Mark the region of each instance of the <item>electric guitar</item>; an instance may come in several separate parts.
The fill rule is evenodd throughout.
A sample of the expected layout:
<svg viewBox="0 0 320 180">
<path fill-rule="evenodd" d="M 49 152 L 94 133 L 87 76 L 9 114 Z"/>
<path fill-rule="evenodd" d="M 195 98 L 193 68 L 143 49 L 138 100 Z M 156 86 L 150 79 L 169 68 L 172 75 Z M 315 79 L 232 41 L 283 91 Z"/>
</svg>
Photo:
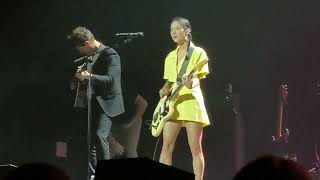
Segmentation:
<svg viewBox="0 0 320 180">
<path fill-rule="evenodd" d="M 180 91 L 183 87 L 183 83 L 175 83 L 172 87 L 169 94 L 165 96 L 160 99 L 153 114 L 153 116 L 151 126 L 151 130 L 152 134 L 154 137 L 158 137 L 161 133 L 165 123 L 168 120 L 172 117 L 174 110 L 175 103 L 176 103 L 178 99 L 178 95 Z M 204 65 L 208 63 L 208 60 L 203 60 L 196 65 L 188 75 L 190 76 L 194 74 L 196 71 L 201 69 Z"/>
<path fill-rule="evenodd" d="M 280 154 L 285 155 L 283 156 L 288 157 L 288 143 L 289 133 L 289 129 L 287 129 L 288 119 L 287 120 L 288 116 L 288 87 L 286 84 L 282 84 L 279 89 L 278 95 L 279 97 L 277 107 L 277 112 L 278 110 L 277 116 L 278 114 L 277 121 L 277 131 L 275 136 L 273 136 L 273 141 L 279 145 L 280 150 Z"/>
</svg>

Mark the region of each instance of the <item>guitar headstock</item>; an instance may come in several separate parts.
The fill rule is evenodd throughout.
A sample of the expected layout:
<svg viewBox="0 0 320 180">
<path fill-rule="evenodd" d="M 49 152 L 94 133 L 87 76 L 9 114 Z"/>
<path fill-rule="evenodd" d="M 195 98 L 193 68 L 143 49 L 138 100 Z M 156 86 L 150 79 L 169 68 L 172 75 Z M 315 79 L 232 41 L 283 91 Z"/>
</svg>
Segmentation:
<svg viewBox="0 0 320 180">
<path fill-rule="evenodd" d="M 281 101 L 286 104 L 288 103 L 288 85 L 286 84 L 282 84 L 281 86 L 280 84 L 280 88 L 279 90 Z"/>
<path fill-rule="evenodd" d="M 201 69 L 204 65 L 208 63 L 208 60 L 206 59 L 201 61 L 194 67 L 194 69 L 195 71 L 200 70 L 201 70 Z"/>
</svg>

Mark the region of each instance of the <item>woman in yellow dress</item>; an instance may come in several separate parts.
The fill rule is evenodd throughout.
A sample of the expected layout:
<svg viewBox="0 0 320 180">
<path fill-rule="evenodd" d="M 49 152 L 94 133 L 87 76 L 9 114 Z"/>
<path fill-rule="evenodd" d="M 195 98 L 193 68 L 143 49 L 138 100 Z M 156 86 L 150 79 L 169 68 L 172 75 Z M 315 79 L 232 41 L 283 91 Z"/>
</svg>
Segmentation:
<svg viewBox="0 0 320 180">
<path fill-rule="evenodd" d="M 205 78 L 207 74 L 209 74 L 208 64 L 205 64 L 201 69 L 196 71 L 193 76 L 187 76 L 199 62 L 209 59 L 203 49 L 194 45 L 192 42 L 191 30 L 191 26 L 188 20 L 180 17 L 177 17 L 172 20 L 170 31 L 171 36 L 173 41 L 177 44 L 177 48 L 169 53 L 165 59 L 164 74 L 165 83 L 159 92 L 160 97 L 170 94 L 170 89 L 176 84 L 180 69 L 185 59 L 189 60 L 185 73 L 181 78 L 181 81 L 184 86 L 179 93 L 178 99 L 175 106 L 173 115 L 171 119 L 165 123 L 163 131 L 163 143 L 159 161 L 170 166 L 172 163 L 172 155 L 177 137 L 181 127 L 186 127 L 188 142 L 192 154 L 193 164 L 193 168 L 196 180 L 202 180 L 203 178 L 205 163 L 202 148 L 202 139 L 203 127 L 204 127 L 210 124 L 204 103 L 202 92 L 200 86 L 200 79 Z M 189 51 L 193 53 L 190 55 Z"/>
</svg>

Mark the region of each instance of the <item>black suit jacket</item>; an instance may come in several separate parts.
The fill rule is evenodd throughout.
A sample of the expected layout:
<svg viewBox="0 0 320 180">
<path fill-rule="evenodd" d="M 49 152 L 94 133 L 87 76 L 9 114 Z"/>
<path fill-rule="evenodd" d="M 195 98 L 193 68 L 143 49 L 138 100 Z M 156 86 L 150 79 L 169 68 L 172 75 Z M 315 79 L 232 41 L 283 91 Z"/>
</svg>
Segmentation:
<svg viewBox="0 0 320 180">
<path fill-rule="evenodd" d="M 99 51 L 103 50 L 103 52 L 94 56 L 91 69 L 92 75 L 91 80 L 92 94 L 92 98 L 96 98 L 103 110 L 109 117 L 113 117 L 121 114 L 125 111 L 124 108 L 122 92 L 121 85 L 121 68 L 120 57 L 114 49 L 105 46 L 101 44 L 98 50 Z"/>
</svg>

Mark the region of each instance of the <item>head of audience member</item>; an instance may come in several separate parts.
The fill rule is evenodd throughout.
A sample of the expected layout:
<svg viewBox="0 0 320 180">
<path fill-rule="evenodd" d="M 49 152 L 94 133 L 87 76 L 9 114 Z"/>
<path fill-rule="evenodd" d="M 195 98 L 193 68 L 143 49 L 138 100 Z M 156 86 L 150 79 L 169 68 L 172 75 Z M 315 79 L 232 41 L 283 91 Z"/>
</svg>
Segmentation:
<svg viewBox="0 0 320 180">
<path fill-rule="evenodd" d="M 304 167 L 297 162 L 284 158 L 272 155 L 265 155 L 254 160 L 250 162 L 246 165 L 234 176 L 233 180 L 251 180 L 255 179 L 256 180 L 310 180 L 312 179 Z"/>
<path fill-rule="evenodd" d="M 26 163 L 9 172 L 4 178 L 4 180 L 70 180 L 70 178 L 65 171 L 55 166 L 45 163 Z"/>
</svg>

